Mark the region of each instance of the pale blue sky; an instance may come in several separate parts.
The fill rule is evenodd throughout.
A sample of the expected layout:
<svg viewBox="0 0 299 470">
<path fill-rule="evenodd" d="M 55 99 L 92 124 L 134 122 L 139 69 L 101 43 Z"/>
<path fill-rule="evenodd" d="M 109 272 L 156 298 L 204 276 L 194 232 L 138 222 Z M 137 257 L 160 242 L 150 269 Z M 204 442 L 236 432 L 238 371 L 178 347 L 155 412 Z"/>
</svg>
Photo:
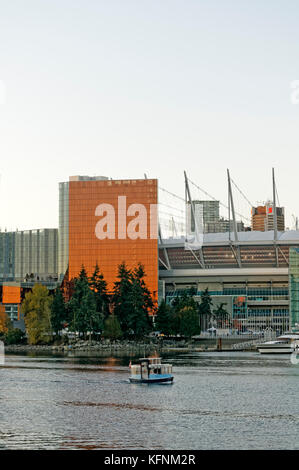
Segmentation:
<svg viewBox="0 0 299 470">
<path fill-rule="evenodd" d="M 227 201 L 226 168 L 230 168 L 233 178 L 253 203 L 271 198 L 271 167 L 275 166 L 280 203 L 287 208 L 288 226 L 292 223 L 291 214 L 299 215 L 298 186 L 299 166 L 298 147 L 299 105 L 290 104 L 291 82 L 299 79 L 299 2 L 294 0 L 11 0 L 0 0 L 0 78 L 6 86 L 6 103 L 0 105 L 0 197 L 0 225 L 2 229 L 53 227 L 58 225 L 58 182 L 76 174 L 105 175 L 115 178 L 143 177 L 145 171 L 149 177 L 159 177 L 161 185 L 171 191 L 183 194 L 183 169 L 187 171 L 191 178 L 217 198 Z M 249 216 L 249 207 L 238 201 L 235 205 Z"/>
</svg>

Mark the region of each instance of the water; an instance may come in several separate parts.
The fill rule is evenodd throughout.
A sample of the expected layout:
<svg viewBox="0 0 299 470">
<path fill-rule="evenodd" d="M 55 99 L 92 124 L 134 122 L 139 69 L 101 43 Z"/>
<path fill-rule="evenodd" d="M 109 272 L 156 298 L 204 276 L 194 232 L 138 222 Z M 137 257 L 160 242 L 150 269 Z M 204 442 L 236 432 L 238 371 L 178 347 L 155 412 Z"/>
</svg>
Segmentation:
<svg viewBox="0 0 299 470">
<path fill-rule="evenodd" d="M 130 357 L 83 357 L 7 355 L 5 366 L 0 368 L 0 448 L 5 449 L 260 449 L 299 449 L 299 408 L 298 403 L 299 365 L 291 364 L 289 356 L 262 356 L 257 353 L 201 353 L 179 354 L 163 357 L 174 365 L 175 384 L 135 385 L 128 383 L 128 365 Z"/>
</svg>

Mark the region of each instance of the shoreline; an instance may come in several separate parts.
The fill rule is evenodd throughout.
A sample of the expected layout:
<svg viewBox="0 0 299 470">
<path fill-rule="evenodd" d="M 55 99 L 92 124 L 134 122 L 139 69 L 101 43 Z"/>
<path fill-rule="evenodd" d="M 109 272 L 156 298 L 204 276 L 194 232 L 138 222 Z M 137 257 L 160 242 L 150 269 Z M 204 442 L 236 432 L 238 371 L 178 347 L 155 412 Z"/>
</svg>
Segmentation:
<svg viewBox="0 0 299 470">
<path fill-rule="evenodd" d="M 144 355 L 154 353 L 158 353 L 199 352 L 253 352 L 257 350 L 254 347 L 250 348 L 245 346 L 242 348 L 234 349 L 228 345 L 224 346 L 220 349 L 211 344 L 201 346 L 197 343 L 181 342 L 174 342 L 171 344 L 163 344 L 163 342 L 153 342 L 147 343 L 132 341 L 120 341 L 112 342 L 106 341 L 102 342 L 92 341 L 91 342 L 82 340 L 68 345 L 30 345 L 26 344 L 14 345 L 9 345 L 5 346 L 5 353 L 17 353 L 44 352 L 56 354 L 79 353 L 117 353 L 140 354 Z"/>
</svg>

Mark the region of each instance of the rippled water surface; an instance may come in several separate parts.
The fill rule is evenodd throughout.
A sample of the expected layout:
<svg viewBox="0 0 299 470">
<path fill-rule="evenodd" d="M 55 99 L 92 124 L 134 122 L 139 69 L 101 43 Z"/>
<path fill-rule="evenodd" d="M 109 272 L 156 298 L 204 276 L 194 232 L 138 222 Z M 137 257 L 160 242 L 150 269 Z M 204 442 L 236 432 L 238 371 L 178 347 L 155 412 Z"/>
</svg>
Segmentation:
<svg viewBox="0 0 299 470">
<path fill-rule="evenodd" d="M 289 356 L 262 356 L 257 353 L 191 353 L 163 357 L 174 365 L 175 382 L 171 385 L 133 385 L 128 382 L 128 357 L 88 357 L 7 355 L 5 366 L 0 368 L 0 449 L 210 449 L 299 449 L 299 365 L 291 364 Z"/>
</svg>

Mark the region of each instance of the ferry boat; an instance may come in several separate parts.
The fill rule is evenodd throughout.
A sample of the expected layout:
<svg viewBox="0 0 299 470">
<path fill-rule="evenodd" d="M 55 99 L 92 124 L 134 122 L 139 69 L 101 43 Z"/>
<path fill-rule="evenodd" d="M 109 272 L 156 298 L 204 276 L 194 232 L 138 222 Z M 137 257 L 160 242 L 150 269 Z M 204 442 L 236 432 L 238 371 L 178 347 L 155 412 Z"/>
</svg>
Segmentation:
<svg viewBox="0 0 299 470">
<path fill-rule="evenodd" d="M 152 358 L 141 358 L 138 365 L 130 365 L 131 373 L 129 379 L 131 383 L 172 383 L 174 378 L 172 374 L 172 364 L 161 364 L 161 358 L 157 357 Z"/>
<path fill-rule="evenodd" d="M 290 354 L 299 349 L 299 334 L 284 334 L 286 335 L 279 336 L 276 340 L 268 341 L 257 346 L 258 351 L 262 354 Z"/>
</svg>

